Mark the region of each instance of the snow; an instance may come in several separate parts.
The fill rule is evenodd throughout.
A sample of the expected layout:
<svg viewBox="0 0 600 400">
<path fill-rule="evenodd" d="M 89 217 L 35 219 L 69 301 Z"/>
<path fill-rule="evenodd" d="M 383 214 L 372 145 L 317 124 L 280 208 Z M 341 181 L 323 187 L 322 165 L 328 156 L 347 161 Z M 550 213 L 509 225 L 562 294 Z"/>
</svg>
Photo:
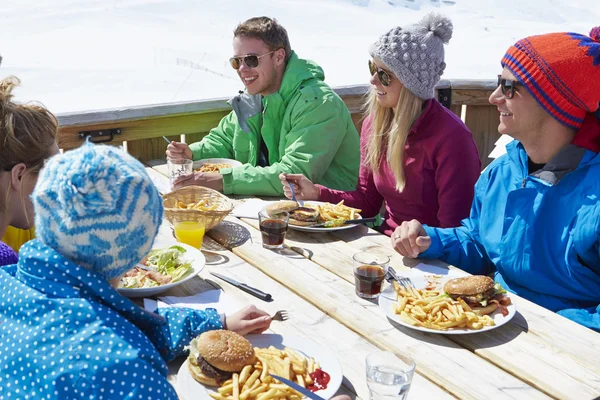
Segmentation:
<svg viewBox="0 0 600 400">
<path fill-rule="evenodd" d="M 573 31 L 587 34 L 593 26 L 600 24 L 600 0 L 456 0 L 455 4 L 417 0 L 413 9 L 401 6 L 408 0 L 157 0 L 3 0 L 0 18 L 0 53 L 3 57 L 0 76 L 16 75 L 24 82 L 17 93 L 19 100 L 39 100 L 55 113 L 120 107 L 231 96 L 244 87 L 230 66 L 232 31 L 238 23 L 253 16 L 265 15 L 277 18 L 288 31 L 293 49 L 302 57 L 314 60 L 324 68 L 327 82 L 334 87 L 368 83 L 367 61 L 369 45 L 390 28 L 414 23 L 431 10 L 450 16 L 454 24 L 454 35 L 446 49 L 447 70 L 443 78 L 464 79 L 493 79 L 500 71 L 499 60 L 508 46 L 524 36 L 555 31 Z"/>
</svg>

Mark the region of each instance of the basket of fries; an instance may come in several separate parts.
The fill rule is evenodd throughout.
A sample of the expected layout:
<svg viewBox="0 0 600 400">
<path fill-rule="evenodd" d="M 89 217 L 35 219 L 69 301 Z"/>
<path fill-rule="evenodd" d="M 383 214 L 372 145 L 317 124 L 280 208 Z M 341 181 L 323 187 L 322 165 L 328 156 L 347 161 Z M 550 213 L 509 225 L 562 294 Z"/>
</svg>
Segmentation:
<svg viewBox="0 0 600 400">
<path fill-rule="evenodd" d="M 163 200 L 165 211 L 165 216 L 169 222 L 173 225 L 178 222 L 189 221 L 204 221 L 206 232 L 221 222 L 233 209 L 233 205 L 227 197 L 215 190 L 199 186 L 186 186 L 164 195 Z"/>
</svg>

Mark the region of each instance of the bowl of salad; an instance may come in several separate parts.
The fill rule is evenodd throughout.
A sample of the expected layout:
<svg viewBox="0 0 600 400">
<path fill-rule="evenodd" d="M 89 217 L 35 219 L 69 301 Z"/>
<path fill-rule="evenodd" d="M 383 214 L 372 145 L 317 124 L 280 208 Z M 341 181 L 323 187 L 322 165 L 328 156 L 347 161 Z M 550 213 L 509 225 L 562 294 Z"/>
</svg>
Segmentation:
<svg viewBox="0 0 600 400">
<path fill-rule="evenodd" d="M 199 273 L 205 267 L 205 258 L 201 251 L 191 246 L 181 243 L 177 243 L 170 246 L 152 249 L 142 261 L 122 277 L 118 289 L 121 294 L 128 297 L 146 297 L 156 295 L 191 279 Z"/>
</svg>

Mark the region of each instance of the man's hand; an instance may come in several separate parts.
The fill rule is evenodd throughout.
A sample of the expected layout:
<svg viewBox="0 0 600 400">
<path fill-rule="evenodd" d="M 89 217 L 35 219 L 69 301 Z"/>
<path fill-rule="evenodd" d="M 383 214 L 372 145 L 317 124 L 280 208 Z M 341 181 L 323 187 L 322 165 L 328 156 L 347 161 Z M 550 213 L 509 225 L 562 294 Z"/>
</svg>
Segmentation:
<svg viewBox="0 0 600 400">
<path fill-rule="evenodd" d="M 283 173 L 279 175 L 279 177 L 282 183 L 285 196 L 290 199 L 292 198 L 292 194 L 288 184 L 288 181 L 294 188 L 296 199 L 301 200 L 319 200 L 319 190 L 316 185 L 311 182 L 308 178 L 301 174 L 287 174 Z"/>
<path fill-rule="evenodd" d="M 261 333 L 269 328 L 271 321 L 270 316 L 264 311 L 259 309 L 253 305 L 250 305 L 237 312 L 226 317 L 226 325 L 227 329 L 242 335 Z"/>
<path fill-rule="evenodd" d="M 173 141 L 168 146 L 166 151 L 166 155 L 167 159 L 173 160 L 192 159 L 193 155 L 192 151 L 187 144 Z"/>
<path fill-rule="evenodd" d="M 222 192 L 223 190 L 223 181 L 222 177 L 220 173 L 213 172 L 207 173 L 198 172 L 194 172 L 188 175 L 182 176 L 178 178 L 173 182 L 173 186 L 176 188 L 193 185 L 206 187 L 212 189 Z"/>
<path fill-rule="evenodd" d="M 406 257 L 415 258 L 421 253 L 427 250 L 431 244 L 431 238 L 426 233 L 421 223 L 414 219 L 410 221 L 404 221 L 394 232 L 391 237 L 392 246 L 397 252 Z"/>
</svg>

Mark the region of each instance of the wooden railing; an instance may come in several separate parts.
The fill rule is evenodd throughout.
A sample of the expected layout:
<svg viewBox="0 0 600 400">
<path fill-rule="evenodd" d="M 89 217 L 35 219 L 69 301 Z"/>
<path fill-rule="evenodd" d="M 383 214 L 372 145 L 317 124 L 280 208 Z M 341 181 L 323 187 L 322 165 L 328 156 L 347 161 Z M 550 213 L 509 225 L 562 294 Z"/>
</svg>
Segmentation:
<svg viewBox="0 0 600 400">
<path fill-rule="evenodd" d="M 81 133 L 95 131 L 100 139 L 108 137 L 111 130 L 118 130 L 110 144 L 123 145 L 129 153 L 143 162 L 163 158 L 167 145 L 162 136 L 178 141 L 183 140 L 187 143 L 198 141 L 208 133 L 231 109 L 225 99 L 210 99 L 201 101 L 140 106 L 118 109 L 60 114 L 58 117 L 61 127 L 58 146 L 66 150 L 79 146 L 85 139 Z M 483 168 L 489 163 L 488 156 L 499 136 L 497 129 L 499 117 L 496 107 L 489 104 L 487 99 L 496 86 L 494 81 L 466 80 L 443 80 L 436 87 L 439 100 L 445 100 L 450 110 L 462 118 L 471 131 L 478 148 Z M 359 131 L 362 118 L 361 108 L 368 85 L 335 88 L 345 102 Z"/>
</svg>

